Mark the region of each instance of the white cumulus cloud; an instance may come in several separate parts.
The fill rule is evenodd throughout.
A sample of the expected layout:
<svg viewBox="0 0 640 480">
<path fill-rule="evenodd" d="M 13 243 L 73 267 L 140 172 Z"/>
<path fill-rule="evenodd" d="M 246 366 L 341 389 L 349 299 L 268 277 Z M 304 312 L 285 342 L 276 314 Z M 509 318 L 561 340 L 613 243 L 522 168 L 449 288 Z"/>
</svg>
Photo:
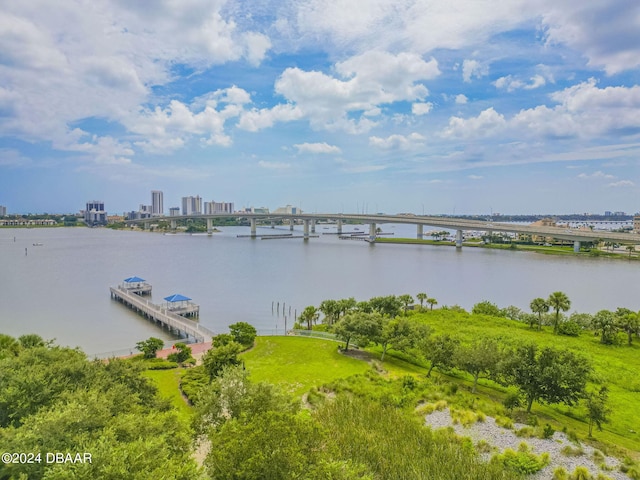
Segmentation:
<svg viewBox="0 0 640 480">
<path fill-rule="evenodd" d="M 420 145 L 424 142 L 425 138 L 424 136 L 415 132 L 406 136 L 397 134 L 391 135 L 385 138 L 374 136 L 369 137 L 369 144 L 380 149 L 396 149 L 405 150 Z"/>
<path fill-rule="evenodd" d="M 311 143 L 295 144 L 294 146 L 298 151 L 298 153 L 325 154 L 340 154 L 341 150 L 339 147 L 328 144 L 324 142 L 322 143 Z"/>
</svg>

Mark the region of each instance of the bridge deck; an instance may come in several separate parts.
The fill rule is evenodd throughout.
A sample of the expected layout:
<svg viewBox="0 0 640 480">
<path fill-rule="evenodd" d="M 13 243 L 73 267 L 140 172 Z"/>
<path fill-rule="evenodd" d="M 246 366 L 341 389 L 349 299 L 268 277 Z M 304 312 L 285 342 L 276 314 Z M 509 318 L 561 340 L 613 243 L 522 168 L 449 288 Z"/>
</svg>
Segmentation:
<svg viewBox="0 0 640 480">
<path fill-rule="evenodd" d="M 193 337 L 202 342 L 210 342 L 215 333 L 197 322 L 187 319 L 147 300 L 118 286 L 119 287 L 110 287 L 111 297 L 121 302 L 130 308 L 137 311 L 148 318 L 169 328 Z"/>
</svg>

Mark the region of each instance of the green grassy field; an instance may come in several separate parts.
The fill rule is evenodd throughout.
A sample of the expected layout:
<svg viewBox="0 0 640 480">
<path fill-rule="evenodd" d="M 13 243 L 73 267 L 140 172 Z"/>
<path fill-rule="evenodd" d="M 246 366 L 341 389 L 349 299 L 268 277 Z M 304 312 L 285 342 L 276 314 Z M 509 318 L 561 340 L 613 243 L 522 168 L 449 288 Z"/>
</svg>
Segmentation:
<svg viewBox="0 0 640 480">
<path fill-rule="evenodd" d="M 579 337 L 555 336 L 548 326 L 538 332 L 521 323 L 506 319 L 439 310 L 414 313 L 413 317 L 430 325 L 435 333 L 447 332 L 456 334 L 465 342 L 483 335 L 502 338 L 505 343 L 520 341 L 536 342 L 540 346 L 550 346 L 569 349 L 588 357 L 594 367 L 594 373 L 599 382 L 607 385 L 610 390 L 609 404 L 612 410 L 609 423 L 605 425 L 605 431 L 594 433 L 598 441 L 623 447 L 632 451 L 640 452 L 640 417 L 637 413 L 640 401 L 640 346 L 606 346 L 599 343 L 598 338 L 586 333 Z M 293 395 L 298 397 L 316 387 L 344 378 L 369 371 L 372 365 L 364 360 L 348 357 L 338 352 L 338 343 L 315 338 L 289 336 L 285 337 L 257 337 L 255 347 L 241 355 L 252 380 L 256 382 L 263 381 L 278 385 Z M 535 403 L 532 412 L 539 416 L 541 423 L 550 422 L 558 429 L 564 427 L 577 432 L 584 439 L 587 435 L 587 424 L 584 419 L 584 407 L 570 407 L 563 405 L 548 406 Z M 179 392 L 179 378 L 184 370 L 169 370 L 147 371 L 145 375 L 154 381 L 163 397 L 168 398 L 177 409 L 181 417 L 188 418 L 192 411 Z M 373 347 L 369 351 L 379 370 L 388 378 L 401 377 L 405 375 L 425 376 L 426 369 L 393 356 L 393 351 L 389 352 L 383 364 L 379 364 L 379 348 Z M 480 380 L 477 405 L 489 414 L 502 409 L 501 403 L 507 389 L 487 380 Z M 471 378 L 459 372 L 441 376 L 469 391 L 471 384 Z"/>
<path fill-rule="evenodd" d="M 169 400 L 174 407 L 181 418 L 188 420 L 192 414 L 192 409 L 187 403 L 183 397 L 180 390 L 180 376 L 184 373 L 185 369 L 169 369 L 167 370 L 147 370 L 143 372 L 143 376 L 152 380 L 158 389 L 160 396 Z"/>
<path fill-rule="evenodd" d="M 250 374 L 251 380 L 256 382 L 264 381 L 278 385 L 295 395 L 301 395 L 306 392 L 312 387 L 327 383 L 333 380 L 364 372 L 370 368 L 366 362 L 341 355 L 337 349 L 339 343 L 320 339 L 288 336 L 290 337 L 257 337 L 255 347 L 241 356 Z"/>
<path fill-rule="evenodd" d="M 638 412 L 640 405 L 640 344 L 637 340 L 631 347 L 626 345 L 616 346 L 601 345 L 598 338 L 587 332 L 578 337 L 554 335 L 549 327 L 544 327 L 541 332 L 530 329 L 527 325 L 504 318 L 497 318 L 447 311 L 435 310 L 414 314 L 414 318 L 423 321 L 432 327 L 435 333 L 453 333 L 468 341 L 483 335 L 503 338 L 505 342 L 519 341 L 534 342 L 541 346 L 550 346 L 561 349 L 568 349 L 585 356 L 590 360 L 594 368 L 594 374 L 599 383 L 607 385 L 610 391 L 609 404 L 611 408 L 610 423 L 606 424 L 604 432 L 598 432 L 597 436 L 605 441 L 623 446 L 640 452 L 640 416 Z M 588 427 L 583 420 L 585 411 L 581 408 L 571 408 L 563 405 L 553 406 L 534 404 L 533 412 L 548 416 L 557 422 L 586 433 Z"/>
</svg>

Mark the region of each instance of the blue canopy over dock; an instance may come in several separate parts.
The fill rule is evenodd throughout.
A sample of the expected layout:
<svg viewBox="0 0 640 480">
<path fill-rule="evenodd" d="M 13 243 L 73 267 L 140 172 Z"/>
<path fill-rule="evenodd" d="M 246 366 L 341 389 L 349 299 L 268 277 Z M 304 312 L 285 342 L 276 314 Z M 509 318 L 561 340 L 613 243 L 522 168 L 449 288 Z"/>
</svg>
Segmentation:
<svg viewBox="0 0 640 480">
<path fill-rule="evenodd" d="M 137 276 L 133 276 L 123 280 L 122 288 L 130 292 L 140 295 L 151 294 L 152 286 L 143 279 Z"/>
<path fill-rule="evenodd" d="M 190 298 L 180 294 L 174 294 L 164 298 L 164 300 L 167 301 L 166 308 L 171 311 L 180 315 L 185 316 L 199 316 L 199 306 L 192 302 Z"/>
</svg>

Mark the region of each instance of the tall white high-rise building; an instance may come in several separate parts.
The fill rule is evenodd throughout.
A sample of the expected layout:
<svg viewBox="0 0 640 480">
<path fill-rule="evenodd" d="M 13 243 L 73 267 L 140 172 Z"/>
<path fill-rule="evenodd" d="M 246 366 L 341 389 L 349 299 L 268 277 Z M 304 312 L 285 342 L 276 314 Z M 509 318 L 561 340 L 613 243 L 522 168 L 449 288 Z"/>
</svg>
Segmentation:
<svg viewBox="0 0 640 480">
<path fill-rule="evenodd" d="M 7 215 L 7 210 L 5 206 L 0 205 L 0 217 L 2 217 Z"/>
<path fill-rule="evenodd" d="M 218 202 L 212 201 L 210 202 L 205 202 L 204 207 L 204 213 L 208 215 L 208 214 L 229 213 L 234 213 L 234 204 L 231 202 Z"/>
<path fill-rule="evenodd" d="M 152 196 L 152 207 L 151 214 L 155 216 L 156 215 L 160 215 L 158 216 L 164 215 L 163 200 L 163 191 L 154 190 L 151 192 Z"/>
<path fill-rule="evenodd" d="M 188 197 L 182 197 L 182 214 L 187 215 L 202 214 L 202 198 L 198 196 L 193 197 L 192 195 Z"/>
</svg>

